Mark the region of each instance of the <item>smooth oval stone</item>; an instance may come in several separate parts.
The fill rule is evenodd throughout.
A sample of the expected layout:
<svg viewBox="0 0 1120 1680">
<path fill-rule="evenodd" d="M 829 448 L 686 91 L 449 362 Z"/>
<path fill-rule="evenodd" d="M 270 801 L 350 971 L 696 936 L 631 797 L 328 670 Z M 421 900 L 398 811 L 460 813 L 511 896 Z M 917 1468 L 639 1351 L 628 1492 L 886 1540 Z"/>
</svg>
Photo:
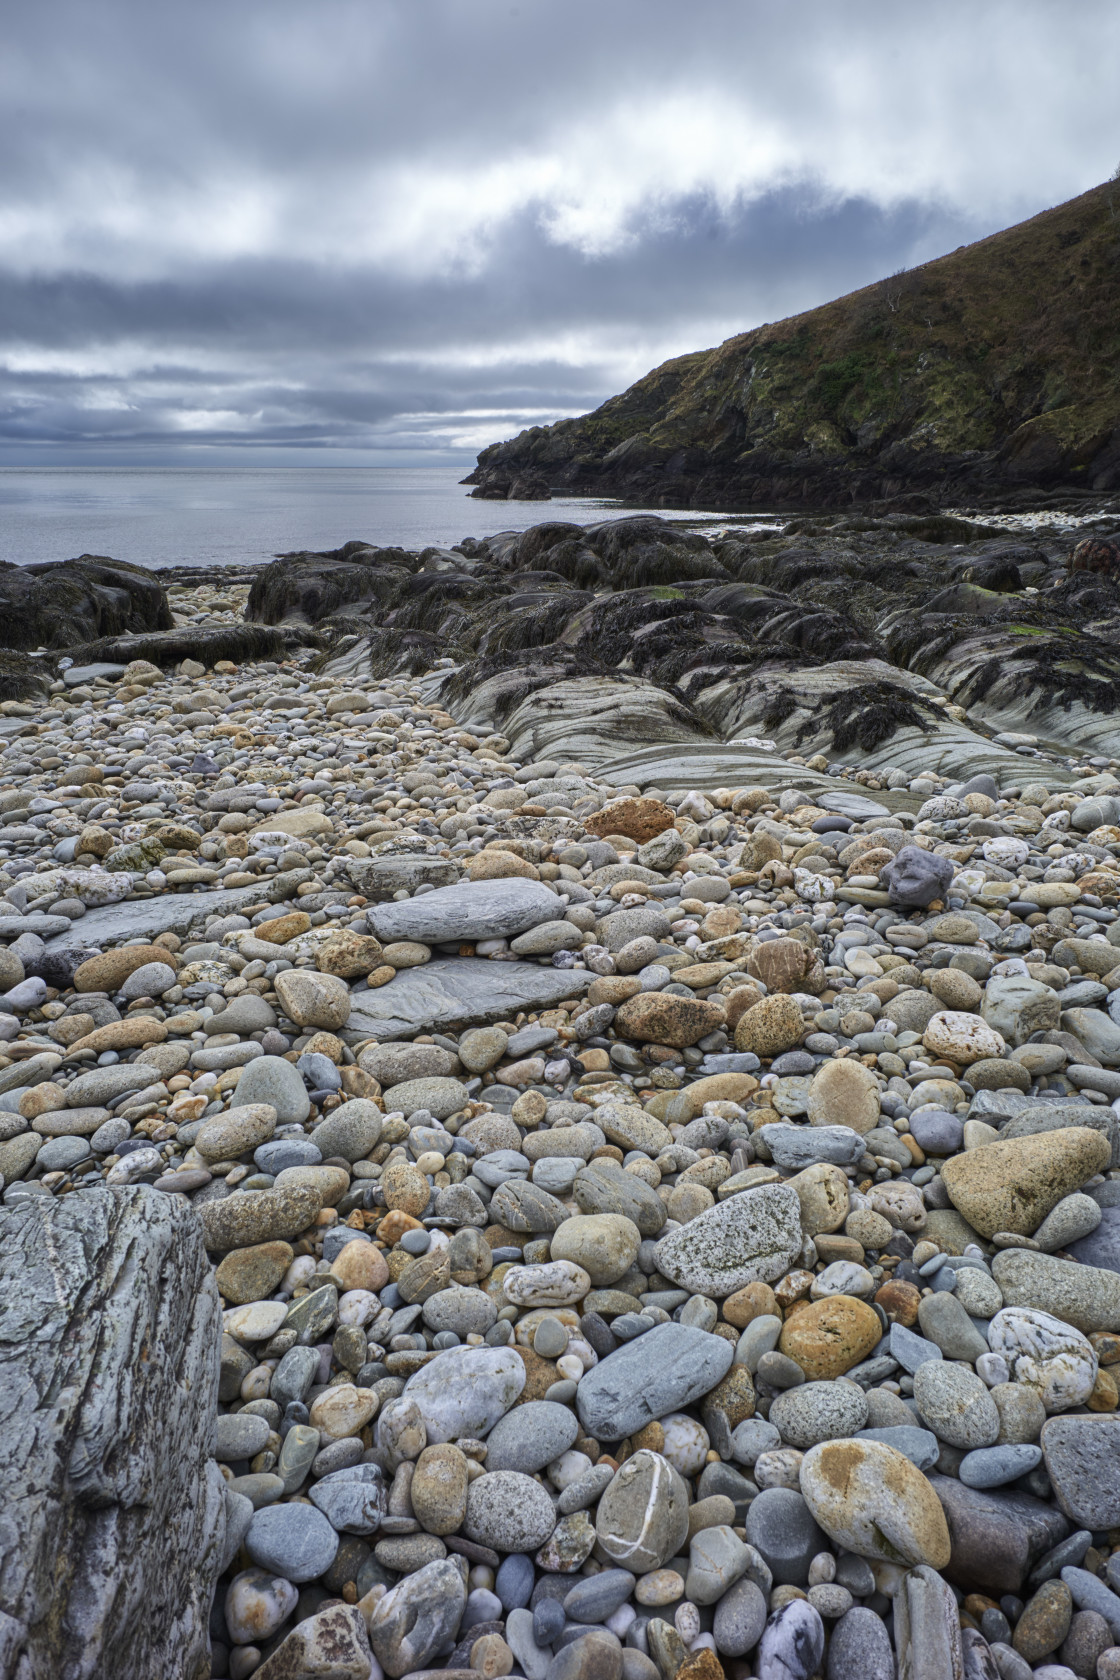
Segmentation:
<svg viewBox="0 0 1120 1680">
<path fill-rule="evenodd" d="M 895 1680 L 895 1663 L 889 1634 L 881 1618 L 868 1608 L 857 1606 L 849 1610 L 834 1623 L 829 1644 L 825 1680 Z M 967 1671 L 972 1678 L 972 1669 Z"/>
<path fill-rule="evenodd" d="M 505 1414 L 494 1426 L 487 1440 L 486 1471 L 509 1470 L 532 1473 L 542 1469 L 572 1446 L 579 1432 L 578 1419 L 569 1407 L 545 1400 L 522 1403 Z"/>
<path fill-rule="evenodd" d="M 439 1354 L 408 1379 L 405 1392 L 418 1408 L 431 1444 L 464 1438 L 484 1438 L 519 1397 L 526 1383 L 526 1366 L 518 1354 L 511 1348 L 456 1347 Z"/>
<path fill-rule="evenodd" d="M 595 1530 L 600 1547 L 614 1563 L 639 1575 L 660 1567 L 681 1547 L 687 1534 L 689 1498 L 687 1485 L 669 1462 L 659 1454 L 641 1448 L 622 1465 L 600 1499 L 595 1520 Z"/>
<path fill-rule="evenodd" d="M 585 1624 L 603 1623 L 628 1599 L 635 1585 L 635 1576 L 626 1569 L 602 1569 L 598 1574 L 577 1582 L 562 1601 L 565 1614 L 572 1621 Z"/>
<path fill-rule="evenodd" d="M 826 1538 L 800 1492 L 786 1488 L 772 1488 L 763 1490 L 751 1504 L 746 1519 L 747 1540 L 759 1552 L 772 1573 L 775 1584 L 804 1586 L 807 1582 L 809 1565 L 813 1557 L 827 1548 Z"/>
<path fill-rule="evenodd" d="M 339 1536 L 326 1517 L 312 1506 L 292 1503 L 269 1505 L 254 1514 L 245 1538 L 246 1549 L 254 1562 L 297 1584 L 309 1581 L 322 1574 L 333 1562 L 339 1546 Z"/>
<path fill-rule="evenodd" d="M 823 1623 L 817 1610 L 803 1599 L 795 1599 L 783 1606 L 769 1618 L 759 1643 L 758 1660 L 758 1680 L 808 1680 L 819 1668 L 823 1657 L 825 1640 Z"/>
<path fill-rule="evenodd" d="M 497 1572 L 495 1583 L 495 1591 L 503 1607 L 507 1612 L 528 1606 L 535 1580 L 535 1571 L 531 1560 L 527 1555 L 514 1553 L 504 1558 Z"/>
<path fill-rule="evenodd" d="M 487 1472 L 473 1481 L 468 1489 L 467 1512 L 462 1530 L 470 1539 L 503 1552 L 533 1552 L 545 1544 L 557 1523 L 551 1499 L 540 1484 L 527 1475 L 512 1471 Z"/>
<path fill-rule="evenodd" d="M 1001 1486 L 1032 1470 L 1042 1461 L 1041 1447 L 1030 1444 L 1006 1444 L 975 1450 L 965 1455 L 958 1468 L 959 1479 L 967 1486 L 979 1489 Z"/>
</svg>

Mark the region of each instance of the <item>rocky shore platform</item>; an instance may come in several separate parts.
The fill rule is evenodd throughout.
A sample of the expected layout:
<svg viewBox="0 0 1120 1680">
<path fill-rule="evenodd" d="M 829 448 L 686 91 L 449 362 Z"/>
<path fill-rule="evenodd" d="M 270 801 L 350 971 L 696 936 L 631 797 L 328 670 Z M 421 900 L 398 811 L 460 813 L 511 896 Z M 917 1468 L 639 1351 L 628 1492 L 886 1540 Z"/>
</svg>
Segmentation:
<svg viewBox="0 0 1120 1680">
<path fill-rule="evenodd" d="M 1115 646 L 1120 550 L 1104 536 L 1012 533 L 940 516 L 934 521 L 828 519 L 711 540 L 652 519 L 538 528 L 416 555 L 362 544 L 224 574 L 154 573 L 91 557 L 15 580 L 39 639 L 12 627 L 0 667 L 0 1328 L 0 1673 L 21 1680 L 97 1675 L 227 1680 L 722 1680 L 1120 1680 L 1120 731 Z"/>
</svg>

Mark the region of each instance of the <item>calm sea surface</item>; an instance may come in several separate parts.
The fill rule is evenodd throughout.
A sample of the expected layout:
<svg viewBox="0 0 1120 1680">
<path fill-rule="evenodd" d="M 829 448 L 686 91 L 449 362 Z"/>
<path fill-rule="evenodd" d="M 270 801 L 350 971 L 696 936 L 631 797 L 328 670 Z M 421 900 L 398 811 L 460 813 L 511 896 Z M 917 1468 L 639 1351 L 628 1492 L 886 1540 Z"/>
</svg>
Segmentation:
<svg viewBox="0 0 1120 1680">
<path fill-rule="evenodd" d="M 65 559 L 85 553 L 101 554 L 147 566 L 255 564 L 286 550 L 334 548 L 353 538 L 415 550 L 557 519 L 585 523 L 641 511 L 606 500 L 558 499 L 545 503 L 473 501 L 458 480 L 468 467 L 368 468 L 315 467 L 256 469 L 0 469 L 0 560 L 22 564 Z M 719 509 L 708 514 L 667 512 L 661 516 L 693 525 L 723 518 Z M 758 525 L 766 519 L 737 517 L 735 525 Z"/>
</svg>

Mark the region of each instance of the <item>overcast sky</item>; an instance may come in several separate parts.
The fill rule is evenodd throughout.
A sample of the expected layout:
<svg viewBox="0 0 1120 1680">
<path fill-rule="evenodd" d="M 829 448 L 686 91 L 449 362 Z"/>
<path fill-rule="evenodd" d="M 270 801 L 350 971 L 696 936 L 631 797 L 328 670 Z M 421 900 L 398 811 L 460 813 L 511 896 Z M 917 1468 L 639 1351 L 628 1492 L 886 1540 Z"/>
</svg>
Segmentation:
<svg viewBox="0 0 1120 1680">
<path fill-rule="evenodd" d="M 1110 0 L 929 0 L 922 6 L 850 0 L 289 0 L 42 0 L 5 10 L 0 94 L 0 464 L 438 460 L 597 404 L 665 358 L 798 311 L 1023 218 L 1101 182 L 1120 161 L 1115 76 L 1120 54 L 1120 9 Z"/>
</svg>

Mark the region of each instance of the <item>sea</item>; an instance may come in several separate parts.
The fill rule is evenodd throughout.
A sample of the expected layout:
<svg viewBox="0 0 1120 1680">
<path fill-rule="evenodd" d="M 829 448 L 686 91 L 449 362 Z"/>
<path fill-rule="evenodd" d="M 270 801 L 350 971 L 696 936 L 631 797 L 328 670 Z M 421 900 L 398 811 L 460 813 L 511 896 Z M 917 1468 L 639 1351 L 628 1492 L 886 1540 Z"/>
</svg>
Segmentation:
<svg viewBox="0 0 1120 1680">
<path fill-rule="evenodd" d="M 475 500 L 458 480 L 470 469 L 470 462 L 456 466 L 243 468 L 0 468 L 0 560 L 22 565 L 73 558 L 84 553 L 103 555 L 153 568 L 262 564 L 284 551 L 333 549 L 352 539 L 416 551 L 556 519 L 585 524 L 645 511 L 711 534 L 725 524 L 754 529 L 780 523 L 761 515 L 727 515 L 718 509 L 682 512 L 636 509 L 611 500 L 559 498 L 546 502 L 502 502 Z"/>
</svg>

